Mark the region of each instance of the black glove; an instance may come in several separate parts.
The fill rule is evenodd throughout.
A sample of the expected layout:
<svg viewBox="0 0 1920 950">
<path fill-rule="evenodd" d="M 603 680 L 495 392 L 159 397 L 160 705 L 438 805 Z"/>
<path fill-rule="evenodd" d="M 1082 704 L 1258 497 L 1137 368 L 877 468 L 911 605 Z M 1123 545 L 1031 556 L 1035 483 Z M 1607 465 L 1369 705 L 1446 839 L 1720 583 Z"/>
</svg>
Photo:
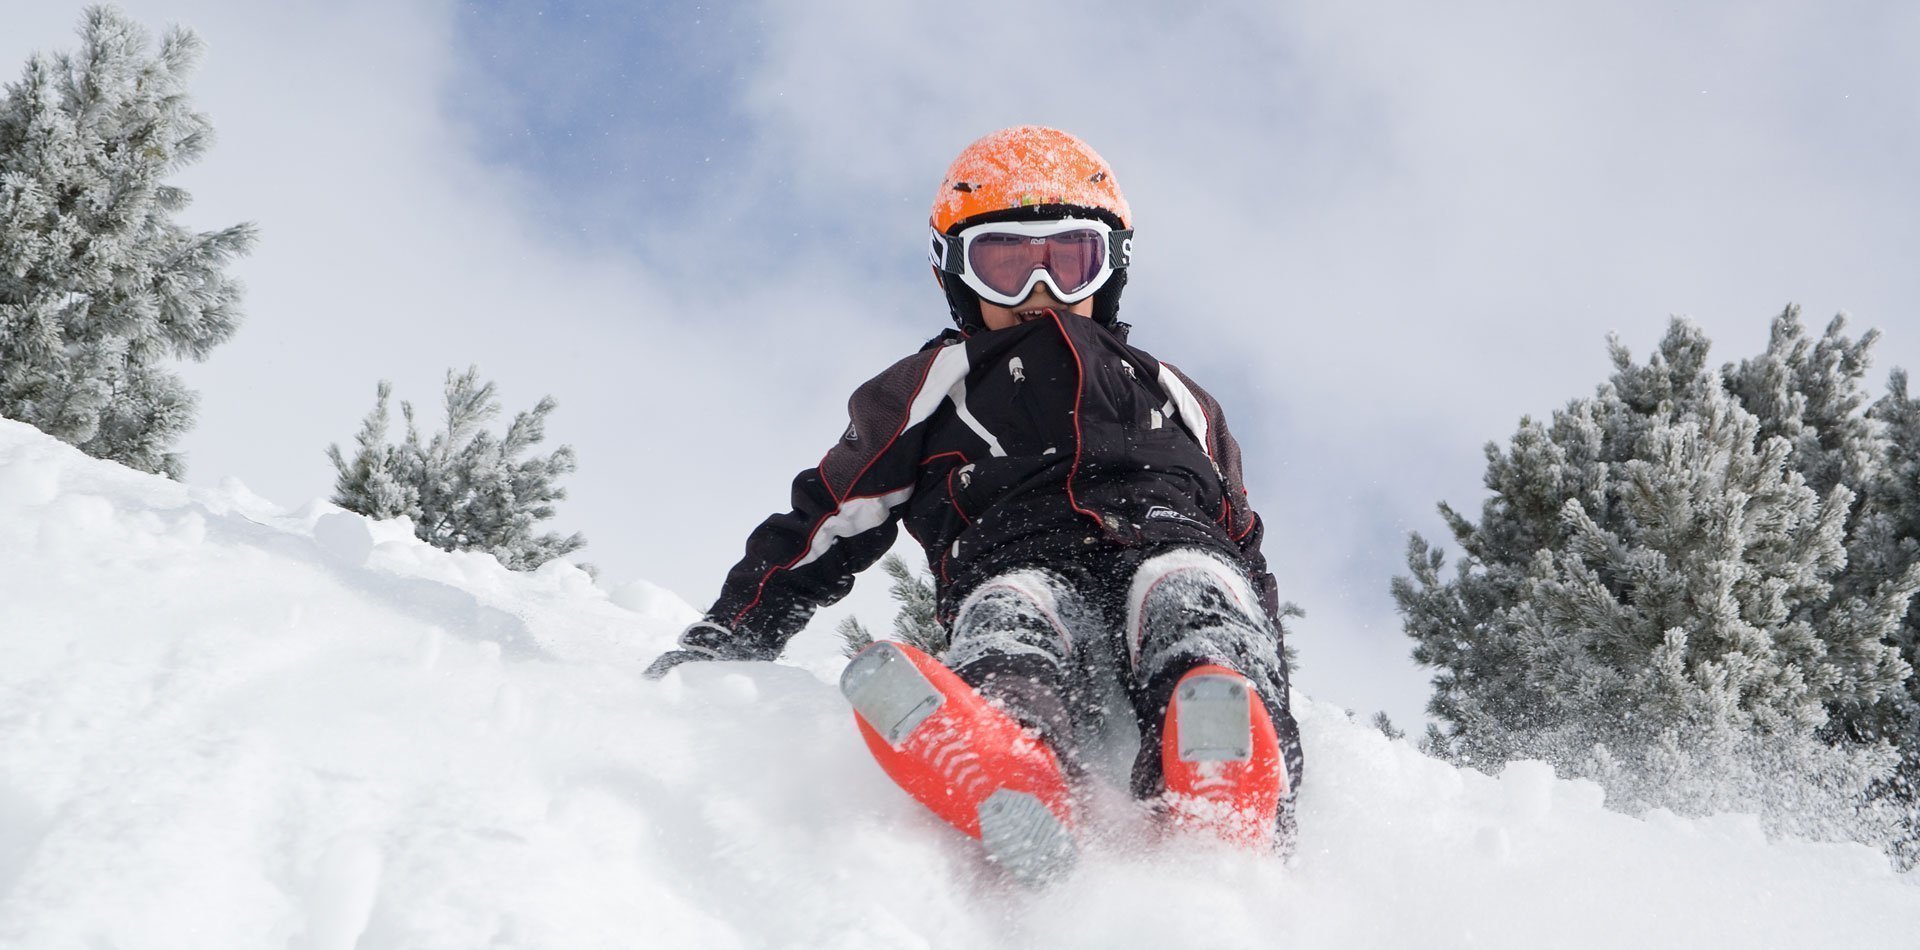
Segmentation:
<svg viewBox="0 0 1920 950">
<path fill-rule="evenodd" d="M 723 660 L 772 660 L 777 654 L 741 641 L 727 628 L 703 619 L 690 625 L 678 638 L 680 648 L 663 653 L 642 674 L 649 679 L 658 679 L 685 662 Z"/>
<path fill-rule="evenodd" d="M 708 652 L 682 649 L 677 649 L 661 654 L 642 674 L 649 680 L 657 680 L 663 677 L 674 668 L 686 662 L 713 660 L 718 658 Z"/>
</svg>

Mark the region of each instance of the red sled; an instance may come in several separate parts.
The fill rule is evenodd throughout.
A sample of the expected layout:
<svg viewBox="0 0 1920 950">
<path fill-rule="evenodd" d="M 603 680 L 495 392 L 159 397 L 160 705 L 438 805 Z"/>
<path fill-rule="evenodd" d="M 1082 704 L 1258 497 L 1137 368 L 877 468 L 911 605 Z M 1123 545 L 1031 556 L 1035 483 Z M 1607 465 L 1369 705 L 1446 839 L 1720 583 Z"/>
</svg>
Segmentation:
<svg viewBox="0 0 1920 950">
<path fill-rule="evenodd" d="M 881 640 L 864 649 L 841 676 L 841 688 L 854 707 L 858 726 L 879 765 L 901 788 L 947 822 L 982 842 L 989 859 L 1020 879 L 1037 882 L 1050 879 L 1071 866 L 1077 855 L 1070 790 L 1055 754 L 1040 739 L 933 658 L 906 644 Z"/>
</svg>

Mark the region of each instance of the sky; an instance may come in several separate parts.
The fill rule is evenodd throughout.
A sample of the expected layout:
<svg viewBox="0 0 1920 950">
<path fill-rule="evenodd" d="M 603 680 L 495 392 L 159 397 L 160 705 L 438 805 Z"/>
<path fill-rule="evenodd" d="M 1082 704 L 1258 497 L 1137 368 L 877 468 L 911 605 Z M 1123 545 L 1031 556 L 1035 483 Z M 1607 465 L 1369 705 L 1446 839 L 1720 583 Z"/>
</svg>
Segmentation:
<svg viewBox="0 0 1920 950">
<path fill-rule="evenodd" d="M 1722 362 L 1760 353 L 1771 317 L 1793 302 L 1816 332 L 1836 313 L 1882 332 L 1871 388 L 1895 365 L 1920 368 L 1920 183 L 1920 8 L 1900 3 L 1557 4 L 975 3 L 524 4 L 129 0 L 122 7 L 149 26 L 188 25 L 209 44 L 191 90 L 219 133 L 205 160 L 180 173 L 195 228 L 256 221 L 261 244 L 233 270 L 248 285 L 247 320 L 234 341 L 182 372 L 202 396 L 199 428 L 183 443 L 192 484 L 234 479 L 290 508 L 330 493 L 327 443 L 349 444 L 381 378 L 434 418 L 444 372 L 474 364 L 498 384 L 509 413 L 555 396 L 548 440 L 580 454 L 556 527 L 583 531 L 608 587 L 646 579 L 705 607 L 754 523 L 785 506 L 788 482 L 839 436 L 850 391 L 948 322 L 923 257 L 925 212 L 945 165 L 972 139 L 1005 125 L 1042 122 L 1081 134 L 1111 162 L 1137 216 L 1136 259 L 1122 311 L 1138 345 L 1197 377 L 1227 408 L 1282 591 L 1308 614 L 1292 625 L 1300 686 L 1323 700 L 1417 724 L 1428 691 L 1387 593 L 1411 531 L 1445 539 L 1435 503 L 1478 511 L 1486 443 L 1589 392 L 1607 376 L 1610 332 L 1644 357 L 1677 314 L 1705 327 Z M 0 75 L 13 79 L 30 51 L 72 48 L 80 3 L 0 0 Z M 885 585 L 871 579 L 794 644 L 795 651 L 832 651 L 831 622 L 849 611 L 886 627 Z"/>
</svg>

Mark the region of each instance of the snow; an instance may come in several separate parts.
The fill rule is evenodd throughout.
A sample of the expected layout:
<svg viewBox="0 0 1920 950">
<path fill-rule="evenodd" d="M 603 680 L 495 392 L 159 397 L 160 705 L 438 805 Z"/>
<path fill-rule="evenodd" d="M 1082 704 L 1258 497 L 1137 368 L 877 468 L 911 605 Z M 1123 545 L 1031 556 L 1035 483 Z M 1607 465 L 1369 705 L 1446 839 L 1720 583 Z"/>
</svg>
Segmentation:
<svg viewBox="0 0 1920 950">
<path fill-rule="evenodd" d="M 486 556 L 442 553 L 413 540 L 406 524 L 374 523 L 318 503 L 288 512 L 230 482 L 204 492 L 87 458 L 21 424 L 0 423 L 0 948 L 701 947 L 1774 947 L 1895 945 L 1920 931 L 1920 883 L 1863 846 L 1768 840 L 1750 816 L 1632 818 L 1604 811 L 1595 785 L 1557 780 L 1539 763 L 1516 763 L 1496 778 L 1453 769 L 1352 721 L 1334 705 L 1296 696 L 1308 757 L 1299 852 L 1287 863 L 1157 835 L 1116 789 L 1095 788 L 1087 857 L 1071 878 L 1038 893 L 999 880 L 962 840 L 892 787 L 866 755 L 832 681 L 835 664 L 689 664 L 656 684 L 639 673 L 696 612 L 668 591 L 640 581 L 607 592 L 568 564 L 515 575 Z"/>
</svg>

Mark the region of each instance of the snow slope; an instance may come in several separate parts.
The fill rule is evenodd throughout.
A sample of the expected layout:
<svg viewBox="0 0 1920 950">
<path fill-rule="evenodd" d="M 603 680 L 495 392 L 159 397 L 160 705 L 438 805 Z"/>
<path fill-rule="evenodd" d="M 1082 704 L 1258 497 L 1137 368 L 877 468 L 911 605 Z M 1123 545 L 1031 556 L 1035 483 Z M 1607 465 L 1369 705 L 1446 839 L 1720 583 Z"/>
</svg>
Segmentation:
<svg viewBox="0 0 1920 950">
<path fill-rule="evenodd" d="M 608 593 L 565 564 L 516 576 L 484 556 L 448 555 L 414 542 L 402 525 L 378 524 L 317 504 L 288 513 L 232 484 L 207 493 L 88 459 L 24 426 L 0 420 L 0 946 L 36 948 L 915 947 L 1771 947 L 1920 945 L 1920 879 L 1895 874 L 1867 847 L 1767 841 L 1749 817 L 1631 819 L 1601 810 L 1598 789 L 1522 763 L 1495 779 L 1453 769 L 1351 722 L 1335 707 L 1296 696 L 1309 756 L 1301 848 L 1289 865 L 1153 835 L 1118 792 L 1099 793 L 1094 814 L 1103 833 L 1074 877 L 1039 894 L 1008 885 L 882 777 L 858 742 L 819 633 L 810 665 L 702 664 L 652 684 L 639 674 L 694 611 L 645 583 Z"/>
</svg>

